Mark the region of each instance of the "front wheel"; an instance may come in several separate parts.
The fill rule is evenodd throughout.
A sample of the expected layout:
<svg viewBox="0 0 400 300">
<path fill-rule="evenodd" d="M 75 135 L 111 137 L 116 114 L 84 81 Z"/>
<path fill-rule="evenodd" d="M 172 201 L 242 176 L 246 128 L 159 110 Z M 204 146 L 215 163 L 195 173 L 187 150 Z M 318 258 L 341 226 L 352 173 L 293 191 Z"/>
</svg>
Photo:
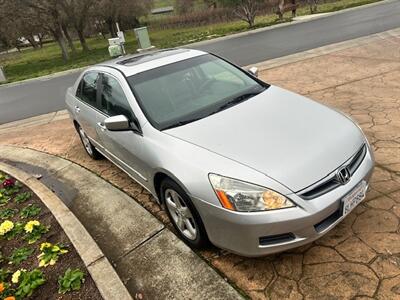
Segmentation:
<svg viewBox="0 0 400 300">
<path fill-rule="evenodd" d="M 76 128 L 83 146 L 86 152 L 92 159 L 97 160 L 101 158 L 102 158 L 102 156 L 96 149 L 92 144 L 86 134 L 82 127 L 80 125 L 76 125 Z"/>
<path fill-rule="evenodd" d="M 162 200 L 166 207 L 167 213 L 174 227 L 177 231 L 180 237 L 190 246 L 196 248 L 200 248 L 206 246 L 208 243 L 208 238 L 202 221 L 190 198 L 180 186 L 170 179 L 165 179 L 161 184 L 161 190 Z"/>
</svg>

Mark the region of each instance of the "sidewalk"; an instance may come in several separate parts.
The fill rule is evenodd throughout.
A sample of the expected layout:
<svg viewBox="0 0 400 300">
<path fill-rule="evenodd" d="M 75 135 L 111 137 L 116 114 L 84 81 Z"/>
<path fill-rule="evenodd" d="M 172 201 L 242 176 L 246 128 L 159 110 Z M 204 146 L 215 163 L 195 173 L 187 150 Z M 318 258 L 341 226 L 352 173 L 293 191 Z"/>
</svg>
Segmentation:
<svg viewBox="0 0 400 300">
<path fill-rule="evenodd" d="M 253 299 L 327 299 L 400 299 L 400 134 L 400 29 L 363 38 L 320 48 L 262 63 L 260 76 L 263 80 L 307 96 L 317 101 L 342 111 L 358 122 L 368 137 L 375 151 L 377 165 L 367 199 L 337 227 L 324 237 L 311 244 L 288 252 L 257 259 L 244 258 L 214 248 L 200 253 L 202 257 L 228 279 Z M 92 171 L 130 195 L 163 223 L 168 224 L 166 216 L 143 189 L 107 161 L 91 161 L 85 153 L 70 120 L 60 120 L 28 127 L 17 127 L 0 130 L 0 144 L 16 145 L 46 152 L 66 158 Z"/>
<path fill-rule="evenodd" d="M 40 181 L 55 192 L 81 222 L 100 247 L 112 264 L 134 299 L 141 295 L 146 299 L 242 299 L 239 293 L 192 251 L 167 228 L 134 200 L 91 172 L 67 160 L 33 150 L 14 147 L 0 146 L 0 160 L 32 174 L 41 175 Z"/>
</svg>

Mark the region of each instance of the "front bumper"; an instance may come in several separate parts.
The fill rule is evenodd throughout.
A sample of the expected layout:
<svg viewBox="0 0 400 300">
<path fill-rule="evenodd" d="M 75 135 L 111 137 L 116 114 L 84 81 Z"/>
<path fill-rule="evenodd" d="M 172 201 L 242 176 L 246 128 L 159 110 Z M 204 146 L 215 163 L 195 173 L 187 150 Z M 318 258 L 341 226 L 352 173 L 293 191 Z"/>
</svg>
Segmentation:
<svg viewBox="0 0 400 300">
<path fill-rule="evenodd" d="M 341 199 L 351 191 L 363 180 L 368 183 L 373 171 L 374 161 L 372 154 L 368 148 L 365 158 L 349 182 L 345 185 L 339 187 L 332 191 L 312 200 L 305 200 L 294 194 L 287 196 L 299 205 L 295 207 L 273 211 L 248 213 L 231 211 L 213 205 L 200 199 L 192 198 L 201 216 L 209 238 L 214 245 L 240 255 L 251 257 L 260 256 L 283 251 L 309 243 L 319 238 L 336 226 L 344 217 L 341 213 Z"/>
</svg>

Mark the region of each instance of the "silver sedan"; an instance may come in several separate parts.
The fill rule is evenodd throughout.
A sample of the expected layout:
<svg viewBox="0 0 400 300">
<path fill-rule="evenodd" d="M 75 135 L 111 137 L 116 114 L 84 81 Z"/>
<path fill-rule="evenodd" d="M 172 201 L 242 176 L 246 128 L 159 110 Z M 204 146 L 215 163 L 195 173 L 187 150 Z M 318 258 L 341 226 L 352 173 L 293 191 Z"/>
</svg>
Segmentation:
<svg viewBox="0 0 400 300">
<path fill-rule="evenodd" d="M 285 250 L 308 243 L 322 236 L 334 227 L 364 199 L 374 164 L 371 147 L 359 127 L 350 119 L 339 112 L 306 98 L 259 80 L 256 69 L 244 70 L 221 58 L 201 51 L 184 49 L 171 49 L 123 57 L 94 66 L 84 71 L 73 87 L 69 88 L 66 95 L 66 103 L 72 119 L 86 151 L 93 158 L 106 157 L 149 191 L 166 210 L 180 237 L 192 247 L 201 247 L 210 242 L 217 246 L 245 256 L 258 256 Z"/>
</svg>

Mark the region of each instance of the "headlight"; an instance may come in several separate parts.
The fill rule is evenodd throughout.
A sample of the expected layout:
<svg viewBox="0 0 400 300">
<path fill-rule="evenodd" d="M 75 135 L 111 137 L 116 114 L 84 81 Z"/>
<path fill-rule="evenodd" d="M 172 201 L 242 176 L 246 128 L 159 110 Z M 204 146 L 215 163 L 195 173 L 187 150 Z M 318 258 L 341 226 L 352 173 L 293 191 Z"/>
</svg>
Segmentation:
<svg viewBox="0 0 400 300">
<path fill-rule="evenodd" d="M 211 183 L 223 207 L 230 210 L 241 211 L 261 211 L 279 209 L 292 207 L 296 206 L 288 199 L 282 195 L 269 189 L 237 180 L 221 176 L 214 174 L 210 174 L 209 177 Z"/>
</svg>

